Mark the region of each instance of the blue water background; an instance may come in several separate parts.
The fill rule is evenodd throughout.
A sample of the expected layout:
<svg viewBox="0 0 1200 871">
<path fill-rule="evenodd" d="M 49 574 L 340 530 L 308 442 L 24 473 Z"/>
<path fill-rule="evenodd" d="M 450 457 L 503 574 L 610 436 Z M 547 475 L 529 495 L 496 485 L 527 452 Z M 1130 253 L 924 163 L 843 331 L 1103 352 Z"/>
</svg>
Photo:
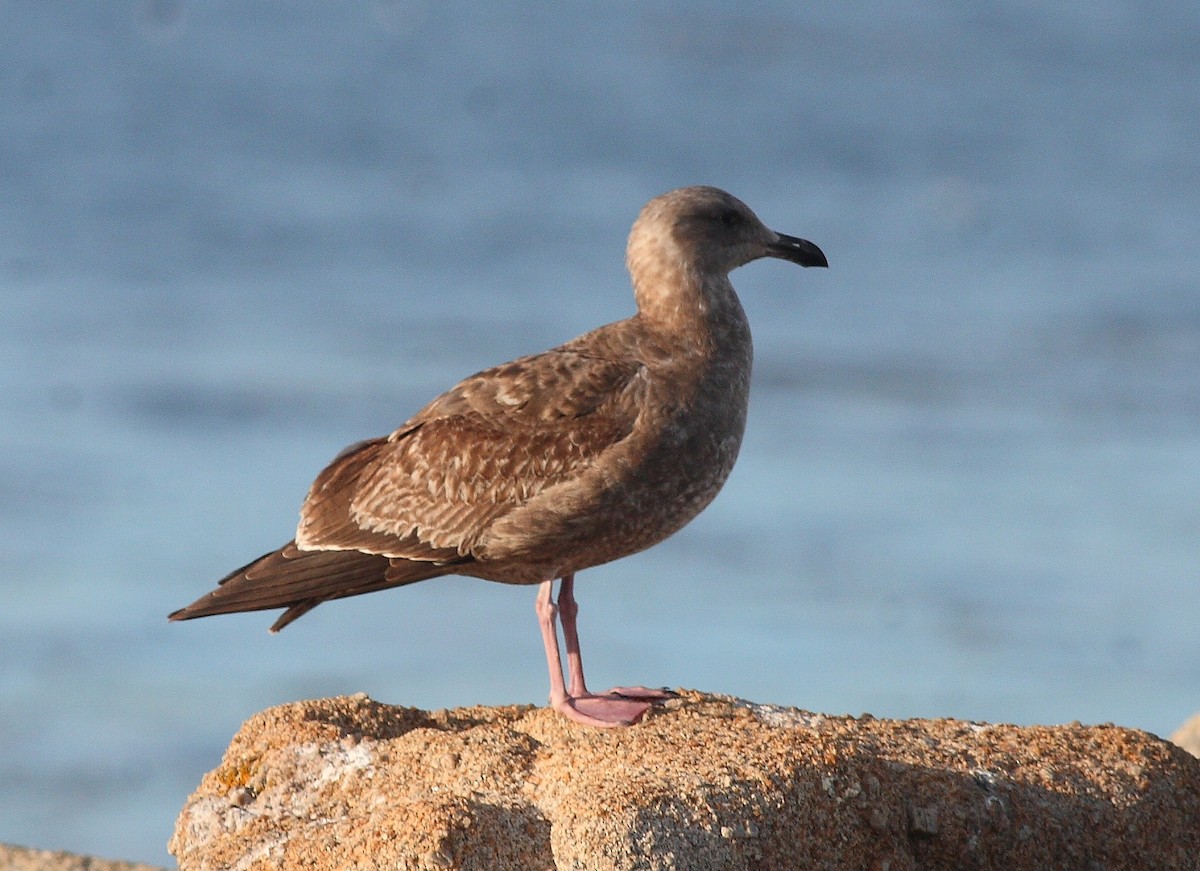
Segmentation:
<svg viewBox="0 0 1200 871">
<path fill-rule="evenodd" d="M 622 258 L 627 227 L 646 198 L 681 184 L 719 184 L 745 199 L 771 227 L 817 241 L 832 261 L 827 273 L 767 260 L 734 273 L 757 339 L 754 396 L 743 456 L 723 494 L 697 522 L 655 550 L 581 575 L 583 646 L 592 681 L 689 686 L 821 711 L 1041 723 L 1110 721 L 1166 734 L 1200 706 L 1200 8 L 1194 4 L 881 3 L 609 4 L 127 0 L 99 4 L 4 2 L 0 14 L 0 840 L 164 863 L 175 813 L 245 718 L 273 703 L 362 690 L 383 701 L 429 707 L 545 701 L 546 680 L 531 591 L 454 578 L 322 607 L 274 638 L 265 613 L 168 626 L 164 618 L 234 567 L 288 539 L 309 481 L 344 444 L 388 431 L 459 377 L 629 314 L 632 304 Z"/>
</svg>

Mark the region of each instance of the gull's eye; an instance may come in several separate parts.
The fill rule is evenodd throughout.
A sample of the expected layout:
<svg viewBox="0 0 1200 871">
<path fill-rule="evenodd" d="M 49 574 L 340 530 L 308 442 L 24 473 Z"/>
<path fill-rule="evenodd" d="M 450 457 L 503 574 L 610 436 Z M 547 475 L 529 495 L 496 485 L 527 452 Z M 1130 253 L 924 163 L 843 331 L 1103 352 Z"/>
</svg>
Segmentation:
<svg viewBox="0 0 1200 871">
<path fill-rule="evenodd" d="M 734 209 L 728 209 L 721 212 L 719 219 L 722 224 L 727 227 L 735 227 L 742 223 L 743 218 L 740 212 Z"/>
</svg>

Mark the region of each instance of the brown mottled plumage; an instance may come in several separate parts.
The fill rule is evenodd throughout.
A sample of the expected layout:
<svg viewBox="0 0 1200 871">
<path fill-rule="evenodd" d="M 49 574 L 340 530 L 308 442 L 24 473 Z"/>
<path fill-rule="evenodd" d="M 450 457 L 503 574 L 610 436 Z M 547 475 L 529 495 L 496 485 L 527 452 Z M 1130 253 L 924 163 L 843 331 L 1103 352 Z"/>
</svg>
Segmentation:
<svg viewBox="0 0 1200 871">
<path fill-rule="evenodd" d="M 322 602 L 453 573 L 513 584 L 539 584 L 538 609 L 550 662 L 553 705 L 571 718 L 596 725 L 621 725 L 639 719 L 649 700 L 662 694 L 638 688 L 596 697 L 584 688 L 574 618 L 573 575 L 578 571 L 640 551 L 678 531 L 714 498 L 734 465 L 745 425 L 752 353 L 749 325 L 727 273 L 765 255 L 809 266 L 828 265 L 816 245 L 768 230 L 742 202 L 715 187 L 692 187 L 666 193 L 645 205 L 630 234 L 627 257 L 639 312 L 632 317 L 597 329 L 551 350 L 472 375 L 420 411 L 391 435 L 350 446 L 321 473 L 307 495 L 295 541 L 228 575 L 216 589 L 171 616 L 172 621 L 238 611 L 287 608 L 272 628 L 276 631 Z M 561 608 L 571 676 L 571 692 L 564 691 L 554 619 Z M 563 578 L 557 609 L 552 600 L 552 581 Z"/>
</svg>

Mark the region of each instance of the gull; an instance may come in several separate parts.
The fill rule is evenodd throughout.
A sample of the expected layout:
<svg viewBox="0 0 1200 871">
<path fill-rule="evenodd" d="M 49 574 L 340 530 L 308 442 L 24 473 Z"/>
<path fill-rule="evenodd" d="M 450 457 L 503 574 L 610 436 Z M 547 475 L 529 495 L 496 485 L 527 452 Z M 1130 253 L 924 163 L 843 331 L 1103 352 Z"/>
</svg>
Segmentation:
<svg viewBox="0 0 1200 871">
<path fill-rule="evenodd" d="M 572 721 L 599 727 L 630 726 L 669 691 L 634 686 L 593 693 L 587 689 L 577 635 L 576 573 L 642 551 L 676 533 L 714 499 L 734 466 L 745 428 L 752 364 L 752 339 L 745 312 L 728 277 L 731 270 L 766 256 L 808 267 L 827 267 L 826 257 L 814 243 L 770 230 L 737 198 L 715 187 L 695 186 L 671 191 L 648 201 L 633 224 L 626 249 L 637 310 L 632 317 L 599 327 L 555 348 L 473 374 L 427 405 L 389 435 L 348 446 L 318 475 L 303 504 L 295 539 L 228 575 L 210 592 L 169 616 L 173 620 L 284 607 L 271 631 L 278 631 L 322 602 L 455 574 L 515 585 L 537 585 L 536 609 L 550 674 L 550 705 Z M 566 654 L 566 681 L 556 625 L 560 619 Z"/>
</svg>

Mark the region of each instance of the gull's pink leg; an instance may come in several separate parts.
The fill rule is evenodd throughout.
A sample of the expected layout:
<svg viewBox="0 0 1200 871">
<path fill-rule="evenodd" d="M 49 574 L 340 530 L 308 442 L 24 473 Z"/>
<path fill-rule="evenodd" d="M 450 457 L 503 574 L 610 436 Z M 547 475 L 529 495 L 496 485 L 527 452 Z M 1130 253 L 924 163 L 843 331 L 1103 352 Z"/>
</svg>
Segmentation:
<svg viewBox="0 0 1200 871">
<path fill-rule="evenodd" d="M 569 684 L 569 692 L 574 698 L 588 694 L 584 677 L 576 621 L 579 607 L 573 594 L 574 574 L 562 577 L 558 601 L 558 607 L 562 622 L 563 635 L 567 653 Z"/>
<path fill-rule="evenodd" d="M 553 600 L 553 581 L 545 581 L 540 584 L 535 603 L 535 607 L 543 639 L 550 677 L 550 694 L 549 699 L 551 706 L 557 709 L 568 697 L 563 678 L 562 666 L 558 644 L 556 621 L 558 609 Z"/>
<path fill-rule="evenodd" d="M 544 581 L 539 587 L 535 603 L 550 673 L 550 704 L 556 711 L 577 722 L 598 727 L 613 727 L 626 726 L 638 722 L 649 704 L 616 696 L 597 696 L 584 692 L 580 694 L 568 693 L 564 680 L 556 626 L 556 619 L 560 609 L 553 599 L 553 581 Z M 571 664 L 573 689 L 576 682 L 582 687 L 582 670 L 574 624 L 574 613 L 577 609 L 572 596 L 568 595 L 568 609 L 571 613 L 571 626 L 568 647 Z M 568 632 L 567 611 L 563 611 L 564 635 Z M 564 577 L 564 586 L 570 587 Z"/>
<path fill-rule="evenodd" d="M 585 682 L 582 665 L 576 618 L 578 613 L 578 605 L 573 593 L 574 574 L 562 577 L 558 603 L 567 655 L 570 695 L 577 699 L 597 696 L 588 692 Z M 646 701 L 664 700 L 674 697 L 674 693 L 637 686 L 639 687 L 616 687 L 601 695 L 602 697 L 619 696 Z"/>
</svg>

